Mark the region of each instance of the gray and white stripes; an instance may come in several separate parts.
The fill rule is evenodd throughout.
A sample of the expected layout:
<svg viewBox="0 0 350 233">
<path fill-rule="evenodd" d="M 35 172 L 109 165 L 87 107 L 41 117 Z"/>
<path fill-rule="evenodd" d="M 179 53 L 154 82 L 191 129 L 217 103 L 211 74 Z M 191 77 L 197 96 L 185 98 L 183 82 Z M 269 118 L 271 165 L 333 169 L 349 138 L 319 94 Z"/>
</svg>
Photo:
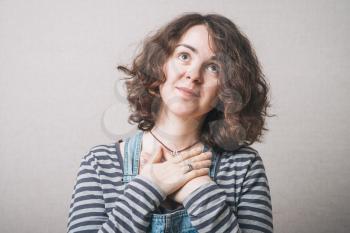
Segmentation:
<svg viewBox="0 0 350 233">
<path fill-rule="evenodd" d="M 95 146 L 83 157 L 74 189 L 69 212 L 68 227 L 68 233 L 79 232 L 83 233 L 102 232 L 106 233 L 121 232 L 149 232 L 151 214 L 166 197 L 153 183 L 141 176 L 137 176 L 123 188 L 122 180 L 122 158 L 117 144 Z M 203 186 L 199 188 L 186 198 L 183 204 L 189 215 L 193 226 L 200 232 L 273 232 L 270 192 L 263 163 L 257 151 L 250 147 L 245 146 L 234 152 L 225 152 L 220 155 L 217 173 L 216 181 Z"/>
</svg>

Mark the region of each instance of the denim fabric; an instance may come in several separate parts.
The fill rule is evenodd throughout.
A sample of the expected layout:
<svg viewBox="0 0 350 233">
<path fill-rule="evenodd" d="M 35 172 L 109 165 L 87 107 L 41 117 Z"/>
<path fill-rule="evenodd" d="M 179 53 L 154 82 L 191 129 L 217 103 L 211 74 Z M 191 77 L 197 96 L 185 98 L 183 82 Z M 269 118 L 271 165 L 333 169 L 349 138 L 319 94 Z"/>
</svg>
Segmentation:
<svg viewBox="0 0 350 233">
<path fill-rule="evenodd" d="M 173 233 L 197 233 L 197 231 L 192 225 L 186 209 L 182 208 L 169 213 L 163 214 L 151 213 L 151 233 L 162 233 L 166 232 Z M 139 163 L 142 141 L 143 131 L 139 131 L 131 137 L 126 139 L 124 145 L 124 159 L 123 163 L 124 167 L 123 182 L 125 184 L 131 181 L 134 177 L 138 175 Z M 211 150 L 213 154 L 212 159 L 212 164 L 210 168 L 210 177 L 215 181 L 214 177 L 216 168 L 217 158 L 215 152 L 205 145 L 203 151 Z"/>
</svg>

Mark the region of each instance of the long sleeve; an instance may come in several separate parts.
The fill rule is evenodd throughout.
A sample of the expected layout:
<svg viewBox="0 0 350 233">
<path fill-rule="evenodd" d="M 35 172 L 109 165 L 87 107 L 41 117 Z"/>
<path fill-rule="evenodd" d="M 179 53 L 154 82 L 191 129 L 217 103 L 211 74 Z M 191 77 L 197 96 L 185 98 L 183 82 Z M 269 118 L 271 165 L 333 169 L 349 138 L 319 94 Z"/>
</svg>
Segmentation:
<svg viewBox="0 0 350 233">
<path fill-rule="evenodd" d="M 232 233 L 257 232 L 264 232 L 269 233 L 273 232 L 272 209 L 268 181 L 265 174 L 265 170 L 261 158 L 256 154 L 247 158 L 238 156 L 238 158 L 229 158 L 223 166 L 223 173 L 218 177 L 219 184 L 212 182 L 199 187 L 184 200 L 184 205 L 188 212 L 193 226 L 201 233 L 208 232 L 228 232 Z M 234 203 L 228 202 L 228 193 L 224 190 L 229 190 L 230 187 L 234 196 L 236 196 Z"/>
<path fill-rule="evenodd" d="M 99 174 L 100 166 L 92 151 L 82 159 L 72 197 L 67 227 L 69 233 L 93 233 L 135 232 L 147 232 L 150 226 L 150 213 L 159 205 L 161 201 L 165 199 L 165 195 L 154 185 L 149 181 L 143 177 L 137 176 L 127 184 L 122 194 L 117 196 L 115 200 L 115 205 L 109 213 L 106 210 L 105 196 L 109 194 L 104 193 L 102 185 L 110 182 L 100 177 L 104 175 Z"/>
</svg>

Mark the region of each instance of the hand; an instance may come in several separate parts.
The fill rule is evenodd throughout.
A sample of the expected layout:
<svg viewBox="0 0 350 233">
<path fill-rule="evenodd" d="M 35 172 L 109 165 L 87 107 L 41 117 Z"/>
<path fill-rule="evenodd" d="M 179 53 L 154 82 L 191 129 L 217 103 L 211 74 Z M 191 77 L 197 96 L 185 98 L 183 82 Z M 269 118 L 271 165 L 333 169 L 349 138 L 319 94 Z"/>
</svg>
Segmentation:
<svg viewBox="0 0 350 233">
<path fill-rule="evenodd" d="M 212 182 L 211 178 L 207 175 L 203 175 L 205 176 L 201 176 L 194 178 L 186 183 L 185 185 L 175 192 L 170 195 L 169 196 L 170 199 L 174 200 L 179 203 L 183 204 L 183 201 L 194 191 L 198 188 L 208 183 Z"/>
<path fill-rule="evenodd" d="M 164 149 L 161 147 L 159 147 L 156 153 L 153 157 L 148 155 L 148 159 L 146 155 L 146 163 L 141 158 L 141 164 L 142 168 L 140 174 L 154 183 L 167 195 L 171 194 L 180 188 L 186 183 L 194 178 L 206 175 L 209 171 L 209 167 L 211 163 L 211 154 L 207 152 L 205 153 L 200 153 L 202 148 L 197 148 L 193 150 L 186 152 L 182 153 L 181 156 L 172 157 L 168 157 L 166 161 L 164 161 Z M 194 169 L 188 173 L 188 167 L 186 164 L 190 162 Z"/>
</svg>

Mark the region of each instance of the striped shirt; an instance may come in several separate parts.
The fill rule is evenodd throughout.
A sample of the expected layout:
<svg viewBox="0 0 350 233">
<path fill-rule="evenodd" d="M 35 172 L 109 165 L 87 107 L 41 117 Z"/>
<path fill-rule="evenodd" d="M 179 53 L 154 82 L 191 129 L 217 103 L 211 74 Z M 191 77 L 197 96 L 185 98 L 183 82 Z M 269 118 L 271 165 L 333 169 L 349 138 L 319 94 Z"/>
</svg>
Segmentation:
<svg viewBox="0 0 350 233">
<path fill-rule="evenodd" d="M 166 197 L 156 185 L 142 176 L 138 175 L 124 187 L 122 180 L 123 174 L 123 158 L 120 152 L 119 143 L 111 143 L 111 144 L 95 146 L 82 158 L 72 196 L 67 227 L 69 233 L 82 232 L 80 233 L 149 232 L 151 215 Z M 206 232 L 273 232 L 272 211 L 269 186 L 262 160 L 257 151 L 248 146 L 244 146 L 235 151 L 220 153 L 217 167 L 216 182 L 212 182 L 199 187 L 184 200 L 183 205 L 190 217 L 191 223 L 199 233 Z"/>
</svg>

